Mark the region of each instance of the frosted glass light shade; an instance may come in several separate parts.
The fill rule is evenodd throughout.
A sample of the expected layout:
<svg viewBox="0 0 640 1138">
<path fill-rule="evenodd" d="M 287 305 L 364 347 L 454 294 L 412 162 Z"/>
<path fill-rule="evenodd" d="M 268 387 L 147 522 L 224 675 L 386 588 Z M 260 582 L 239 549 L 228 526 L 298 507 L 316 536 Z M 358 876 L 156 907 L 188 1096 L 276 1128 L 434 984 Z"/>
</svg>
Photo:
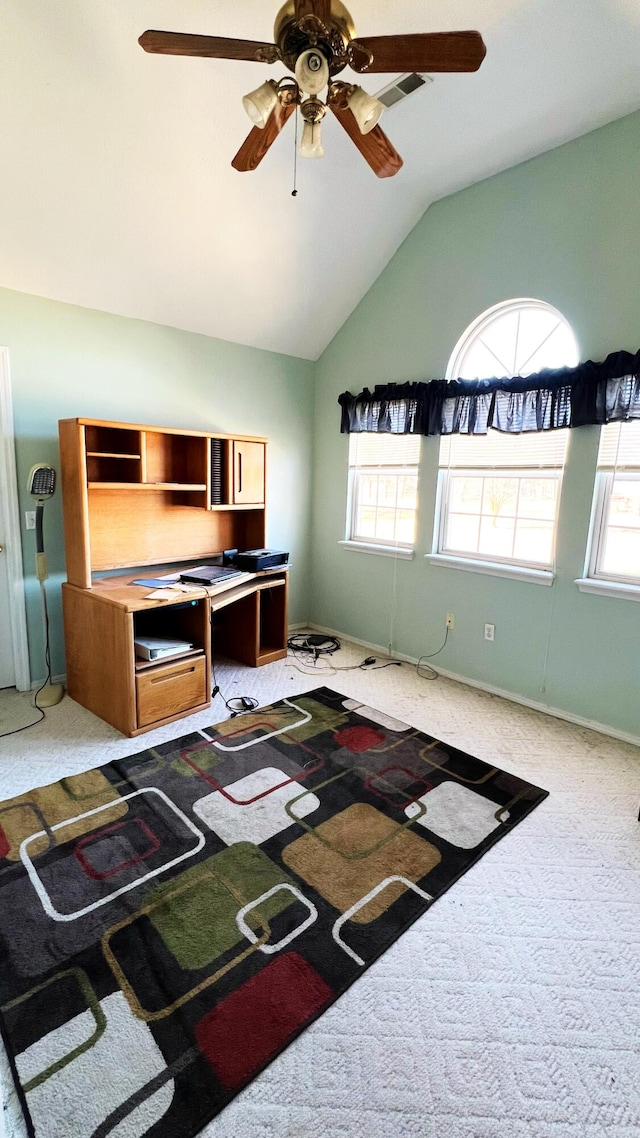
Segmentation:
<svg viewBox="0 0 640 1138">
<path fill-rule="evenodd" d="M 321 52 L 315 49 L 308 49 L 299 56 L 295 66 L 295 75 L 299 88 L 307 94 L 314 95 L 318 94 L 329 83 L 329 69 L 328 64 Z"/>
<path fill-rule="evenodd" d="M 361 133 L 366 135 L 375 127 L 385 107 L 379 100 L 370 95 L 359 86 L 355 86 L 352 91 L 347 97 L 347 103 L 355 118 Z"/>
<path fill-rule="evenodd" d="M 261 129 L 265 127 L 268 119 L 277 104 L 277 89 L 274 81 L 266 81 L 257 89 L 243 97 L 243 105 L 247 114 L 255 126 Z"/>
<path fill-rule="evenodd" d="M 324 151 L 322 145 L 320 124 L 317 123 L 305 122 L 303 128 L 301 143 L 299 152 L 301 157 L 310 158 L 320 158 L 324 156 Z"/>
</svg>

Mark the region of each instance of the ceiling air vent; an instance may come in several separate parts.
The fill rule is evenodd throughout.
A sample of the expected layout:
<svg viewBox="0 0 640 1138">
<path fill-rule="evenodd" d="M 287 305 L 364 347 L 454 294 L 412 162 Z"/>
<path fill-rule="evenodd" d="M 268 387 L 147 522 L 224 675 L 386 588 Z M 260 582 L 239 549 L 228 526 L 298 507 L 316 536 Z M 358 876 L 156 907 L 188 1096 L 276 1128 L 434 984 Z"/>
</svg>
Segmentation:
<svg viewBox="0 0 640 1138">
<path fill-rule="evenodd" d="M 385 87 L 380 91 L 375 93 L 375 97 L 388 108 L 394 105 L 432 81 L 430 75 L 415 73 L 409 73 L 401 76 Z"/>
</svg>

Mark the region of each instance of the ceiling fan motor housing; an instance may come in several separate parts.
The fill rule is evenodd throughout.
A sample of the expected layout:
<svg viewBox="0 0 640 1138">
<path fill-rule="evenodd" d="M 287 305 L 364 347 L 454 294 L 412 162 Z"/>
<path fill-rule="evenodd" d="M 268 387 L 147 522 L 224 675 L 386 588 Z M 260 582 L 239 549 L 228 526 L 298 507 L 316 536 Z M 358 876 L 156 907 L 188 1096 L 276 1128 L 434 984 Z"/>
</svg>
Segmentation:
<svg viewBox="0 0 640 1138">
<path fill-rule="evenodd" d="M 295 72 L 297 62 L 302 53 L 315 48 L 326 58 L 331 76 L 338 73 L 348 64 L 348 50 L 351 39 L 355 36 L 355 27 L 351 16 L 340 0 L 332 0 L 331 7 L 330 26 L 326 27 L 316 16 L 307 16 L 298 22 L 296 18 L 294 0 L 288 0 L 277 14 L 274 30 L 274 39 L 279 48 L 281 59 L 290 70 Z"/>
</svg>

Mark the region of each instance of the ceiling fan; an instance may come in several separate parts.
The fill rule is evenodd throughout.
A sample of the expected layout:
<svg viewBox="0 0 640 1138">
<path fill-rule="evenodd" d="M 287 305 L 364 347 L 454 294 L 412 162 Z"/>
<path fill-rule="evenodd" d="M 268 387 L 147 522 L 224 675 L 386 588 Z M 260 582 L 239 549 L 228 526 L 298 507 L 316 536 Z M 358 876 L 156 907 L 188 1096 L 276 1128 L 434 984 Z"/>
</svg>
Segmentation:
<svg viewBox="0 0 640 1138">
<path fill-rule="evenodd" d="M 471 72 L 478 69 L 487 51 L 478 31 L 465 31 L 356 38 L 354 23 L 342 0 L 287 0 L 275 19 L 274 43 L 153 30 L 145 31 L 138 40 L 145 51 L 152 53 L 231 59 L 271 64 L 281 61 L 294 76 L 265 82 L 242 100 L 254 127 L 231 163 L 239 171 L 255 170 L 298 105 L 304 122 L 300 151 L 303 157 L 323 157 L 319 126 L 328 109 L 334 114 L 378 178 L 396 175 L 403 161 L 377 123 L 384 105 L 357 85 L 334 79 L 347 66 L 359 73 L 428 72 Z M 327 87 L 325 101 L 318 96 Z"/>
</svg>

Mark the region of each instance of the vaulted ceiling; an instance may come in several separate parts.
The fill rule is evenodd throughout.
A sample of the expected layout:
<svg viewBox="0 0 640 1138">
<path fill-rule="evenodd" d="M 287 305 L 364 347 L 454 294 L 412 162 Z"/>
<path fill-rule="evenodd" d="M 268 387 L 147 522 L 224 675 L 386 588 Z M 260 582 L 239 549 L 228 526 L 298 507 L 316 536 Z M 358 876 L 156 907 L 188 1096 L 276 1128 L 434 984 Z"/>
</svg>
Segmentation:
<svg viewBox="0 0 640 1138">
<path fill-rule="evenodd" d="M 0 285 L 310 359 L 320 354 L 432 201 L 640 108 L 640 3 L 636 0 L 347 0 L 360 35 L 479 29 L 487 45 L 487 58 L 475 75 L 435 75 L 434 81 L 386 113 L 381 124 L 405 160 L 395 178 L 377 180 L 335 120 L 323 124 L 324 160 L 298 160 L 298 197 L 291 197 L 295 134 L 291 121 L 255 173 L 237 173 L 229 164 L 250 128 L 240 98 L 267 78 L 285 75 L 284 66 L 144 54 L 136 39 L 148 28 L 271 41 L 278 0 L 18 0 L 4 4 L 0 34 L 0 219 Z M 353 80 L 375 93 L 394 77 L 377 75 Z"/>
</svg>

